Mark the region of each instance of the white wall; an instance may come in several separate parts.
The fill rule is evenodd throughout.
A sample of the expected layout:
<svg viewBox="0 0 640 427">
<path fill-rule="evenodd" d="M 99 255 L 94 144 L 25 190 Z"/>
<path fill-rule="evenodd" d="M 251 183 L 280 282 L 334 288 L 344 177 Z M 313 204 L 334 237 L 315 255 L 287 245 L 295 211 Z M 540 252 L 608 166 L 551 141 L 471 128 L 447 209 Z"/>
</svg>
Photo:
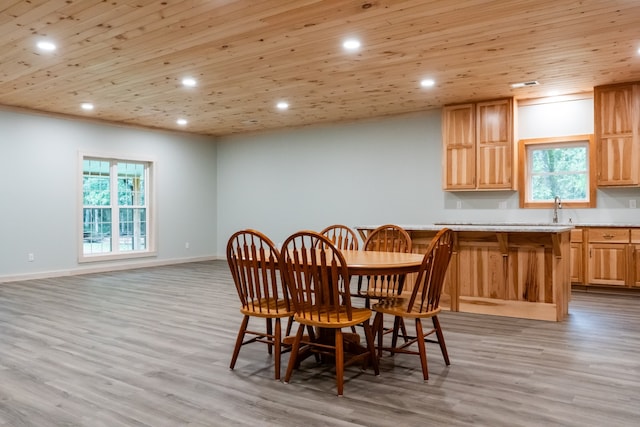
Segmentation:
<svg viewBox="0 0 640 427">
<path fill-rule="evenodd" d="M 385 118 L 357 123 L 321 126 L 256 135 L 220 138 L 218 145 L 218 253 L 223 254 L 227 237 L 237 229 L 248 227 L 257 228 L 279 242 L 293 232 L 305 228 L 318 230 L 331 223 L 343 223 L 350 226 L 388 223 L 407 224 L 423 224 L 442 221 L 551 222 L 551 209 L 519 209 L 518 192 L 445 192 L 441 190 L 441 116 L 439 110 L 391 118 Z M 518 108 L 519 138 L 551 137 L 593 133 L 593 103 L 590 98 L 551 104 L 528 104 Z M 640 223 L 637 209 L 628 209 L 630 199 L 640 199 L 640 189 L 612 189 L 597 191 L 597 209 L 565 209 L 560 212 L 561 222 L 606 223 Z M 498 209 L 501 202 L 506 202 L 506 209 Z"/>
<path fill-rule="evenodd" d="M 175 133 L 150 131 L 6 111 L 0 111 L 0 198 L 2 205 L 0 211 L 0 282 L 15 279 L 121 268 L 132 265 L 156 264 L 211 257 L 216 254 L 216 152 L 214 139 Z M 158 231 L 158 257 L 140 259 L 133 261 L 86 263 L 77 263 L 78 215 L 78 152 L 112 155 L 144 157 L 156 161 L 156 184 Z M 27 253 L 34 253 L 35 261 L 28 262 Z M 190 242 L 190 249 L 185 249 L 185 241 Z"/>
<path fill-rule="evenodd" d="M 427 223 L 439 218 L 443 208 L 443 198 L 441 189 L 440 111 L 429 112 L 387 119 L 329 126 L 316 126 L 296 130 L 249 136 L 225 137 L 218 143 L 218 220 L 219 249 L 223 249 L 230 234 L 241 228 L 256 228 L 266 233 L 277 243 L 299 229 L 320 229 L 332 223 L 342 223 L 348 225 L 388 223 Z"/>
<path fill-rule="evenodd" d="M 298 229 L 320 229 L 329 224 L 342 223 L 351 226 L 382 223 L 423 224 L 441 221 L 461 221 L 548 222 L 552 211 L 545 209 L 518 209 L 518 192 L 472 192 L 452 193 L 441 191 L 441 145 L 440 110 L 358 122 L 221 138 L 217 142 L 212 138 L 97 124 L 0 110 L 0 281 L 193 260 L 224 256 L 227 238 L 237 229 L 249 227 L 260 229 L 279 243 Z M 157 185 L 158 257 L 126 262 L 77 264 L 78 152 L 127 156 L 149 156 L 157 161 Z M 593 133 L 592 100 L 581 100 L 557 104 L 540 104 L 519 106 L 519 134 L 524 138 Z M 560 214 L 561 221 L 609 223 L 639 223 L 638 210 L 628 208 L 630 200 L 640 199 L 640 189 L 597 190 L 597 209 L 564 209 Z M 35 262 L 28 262 L 27 253 L 35 253 Z M 498 209 L 500 202 L 506 202 L 507 209 Z"/>
</svg>

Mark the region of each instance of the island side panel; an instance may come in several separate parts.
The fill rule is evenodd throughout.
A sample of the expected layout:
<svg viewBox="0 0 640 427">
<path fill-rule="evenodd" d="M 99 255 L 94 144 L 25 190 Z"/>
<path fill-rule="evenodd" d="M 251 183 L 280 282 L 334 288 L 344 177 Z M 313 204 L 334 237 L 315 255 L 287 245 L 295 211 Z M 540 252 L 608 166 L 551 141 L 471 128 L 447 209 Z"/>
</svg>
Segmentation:
<svg viewBox="0 0 640 427">
<path fill-rule="evenodd" d="M 459 250 L 459 311 L 556 321 L 563 320 L 568 312 L 568 301 L 570 289 L 569 266 L 569 233 L 539 233 L 517 232 L 504 233 L 486 232 L 458 232 Z"/>
</svg>

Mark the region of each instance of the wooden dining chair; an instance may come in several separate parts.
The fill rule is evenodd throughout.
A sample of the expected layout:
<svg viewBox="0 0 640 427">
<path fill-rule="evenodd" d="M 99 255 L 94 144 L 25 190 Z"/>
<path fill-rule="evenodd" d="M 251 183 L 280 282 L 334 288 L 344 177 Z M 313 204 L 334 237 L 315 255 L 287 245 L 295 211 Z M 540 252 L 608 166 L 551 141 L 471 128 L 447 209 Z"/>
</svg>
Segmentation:
<svg viewBox="0 0 640 427">
<path fill-rule="evenodd" d="M 378 355 L 382 356 L 382 351 L 389 351 L 393 354 L 398 353 L 416 354 L 420 356 L 424 381 L 428 379 L 428 369 L 425 342 L 438 342 L 446 365 L 450 365 L 449 359 L 442 330 L 437 316 L 440 312 L 439 302 L 447 269 L 450 261 L 453 248 L 453 232 L 446 228 L 439 231 L 434 238 L 428 248 L 419 271 L 410 297 L 395 297 L 382 299 L 371 307 L 376 313 L 373 326 L 378 340 Z M 414 319 L 416 336 L 409 337 L 408 341 L 397 346 L 397 340 L 393 338 L 391 347 L 383 347 L 383 314 L 388 314 L 394 316 L 394 320 L 400 319 Z M 432 318 L 433 328 L 425 333 L 423 329 L 422 319 Z M 394 321 L 394 335 L 397 335 L 397 327 L 398 321 Z M 408 348 L 417 343 L 418 351 Z M 435 333 L 437 341 L 429 337 Z"/>
<path fill-rule="evenodd" d="M 270 239 L 258 231 L 252 230 L 241 230 L 232 235 L 227 244 L 227 259 L 241 304 L 240 312 L 244 315 L 237 337 L 229 369 L 234 369 L 240 350 L 243 345 L 255 342 L 267 343 L 269 355 L 275 348 L 275 379 L 280 379 L 280 369 L 281 353 L 291 348 L 283 344 L 281 330 L 281 319 L 285 318 L 289 319 L 287 332 L 290 328 L 294 313 L 293 305 L 289 296 L 288 289 L 281 279 L 279 265 L 279 251 Z M 251 317 L 266 319 L 265 331 L 248 330 L 248 324 Z M 246 334 L 253 336 L 245 341 Z M 275 330 L 272 323 L 275 319 Z"/>
<path fill-rule="evenodd" d="M 410 253 L 412 249 L 412 241 L 408 232 L 398 225 L 389 224 L 378 227 L 369 234 L 365 240 L 363 250 L 368 251 L 395 252 Z M 365 307 L 369 307 L 371 299 L 377 299 L 396 296 L 402 292 L 406 277 L 406 273 L 397 275 L 373 276 L 360 277 L 358 281 L 357 290 L 354 296 L 358 297 L 365 298 Z"/>
<path fill-rule="evenodd" d="M 319 233 L 330 239 L 339 250 L 359 250 L 359 244 L 357 235 L 354 230 L 344 225 L 339 224 L 335 224 L 327 227 Z"/>
<path fill-rule="evenodd" d="M 302 231 L 292 235 L 284 242 L 280 258 L 281 267 L 292 297 L 295 309 L 294 319 L 300 324 L 292 346 L 292 350 L 284 381 L 289 382 L 301 350 L 317 352 L 335 359 L 337 394 L 342 396 L 344 385 L 344 367 L 359 361 L 371 362 L 377 376 L 379 372 L 372 331 L 369 321 L 373 312 L 369 309 L 352 307 L 349 292 L 349 284 L 350 278 L 346 262 L 341 252 L 327 237 L 312 231 Z M 367 347 L 363 351 L 345 362 L 342 328 L 347 328 L 361 323 L 364 328 Z M 310 339 L 303 335 L 305 325 L 319 328 L 317 337 Z"/>
</svg>

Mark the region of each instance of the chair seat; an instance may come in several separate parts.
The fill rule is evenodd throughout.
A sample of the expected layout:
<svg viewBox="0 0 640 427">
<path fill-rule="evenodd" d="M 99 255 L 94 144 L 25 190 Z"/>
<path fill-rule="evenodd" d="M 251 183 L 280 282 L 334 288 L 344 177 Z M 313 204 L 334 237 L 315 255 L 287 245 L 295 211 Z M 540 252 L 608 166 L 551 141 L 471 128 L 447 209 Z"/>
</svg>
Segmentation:
<svg viewBox="0 0 640 427">
<path fill-rule="evenodd" d="M 267 301 L 266 299 L 262 299 L 258 300 L 255 300 L 246 307 L 242 307 L 240 310 L 242 314 L 251 316 L 267 318 L 281 318 L 293 316 L 295 313 L 292 309 L 288 309 L 289 304 L 283 299 L 272 300 Z"/>
<path fill-rule="evenodd" d="M 409 298 L 387 298 L 389 299 L 384 299 L 372 306 L 372 310 L 381 313 L 410 318 L 429 318 L 439 314 L 441 310 L 439 307 L 433 310 L 420 312 L 417 302 L 413 307 L 411 312 L 408 312 L 408 308 Z"/>
<path fill-rule="evenodd" d="M 340 328 L 353 326 L 367 321 L 371 318 L 372 310 L 365 308 L 352 308 L 352 317 L 350 321 L 347 317 L 346 310 L 341 306 L 338 311 L 321 310 L 318 312 L 318 307 L 312 307 L 303 309 L 300 313 L 296 314 L 294 318 L 298 323 L 325 328 Z M 313 319 L 309 318 L 313 312 Z"/>
</svg>

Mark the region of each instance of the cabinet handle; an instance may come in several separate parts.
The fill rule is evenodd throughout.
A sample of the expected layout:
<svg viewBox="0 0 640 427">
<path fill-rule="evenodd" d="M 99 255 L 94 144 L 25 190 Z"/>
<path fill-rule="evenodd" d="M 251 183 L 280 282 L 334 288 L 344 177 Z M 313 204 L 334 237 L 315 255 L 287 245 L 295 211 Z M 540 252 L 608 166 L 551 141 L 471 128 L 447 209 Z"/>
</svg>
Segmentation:
<svg viewBox="0 0 640 427">
<path fill-rule="evenodd" d="M 611 239 L 615 237 L 614 235 L 610 234 L 605 234 L 601 236 L 605 239 Z"/>
</svg>

